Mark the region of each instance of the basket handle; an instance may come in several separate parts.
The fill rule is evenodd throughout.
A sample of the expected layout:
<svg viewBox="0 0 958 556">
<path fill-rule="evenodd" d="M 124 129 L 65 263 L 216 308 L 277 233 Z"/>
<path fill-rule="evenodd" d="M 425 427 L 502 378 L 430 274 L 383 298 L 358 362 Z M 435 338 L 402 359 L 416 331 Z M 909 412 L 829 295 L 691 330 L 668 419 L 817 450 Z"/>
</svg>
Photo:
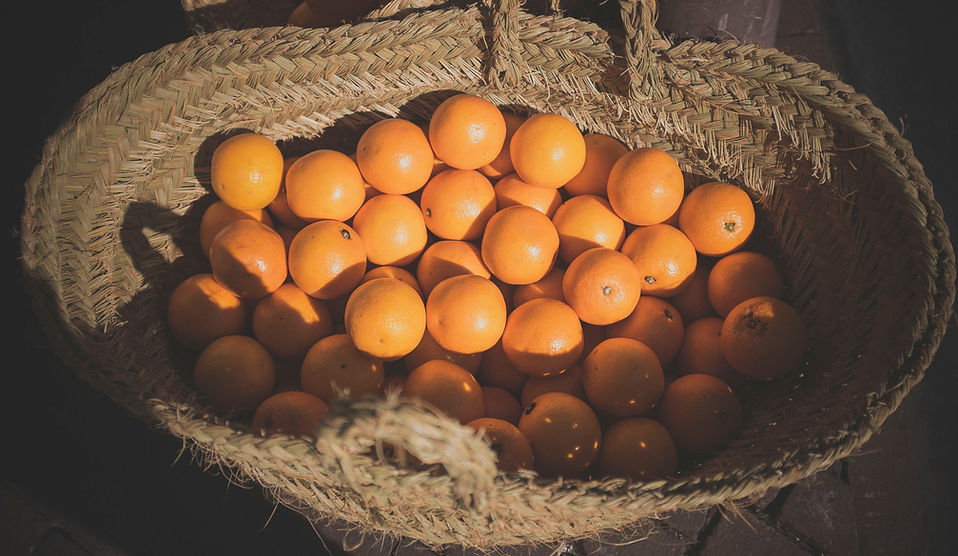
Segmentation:
<svg viewBox="0 0 958 556">
<path fill-rule="evenodd" d="M 371 397 L 332 404 L 322 424 L 317 430 L 315 448 L 322 459 L 334 461 L 340 476 L 357 492 L 378 493 L 385 485 L 399 482 L 393 466 L 368 465 L 370 457 L 383 461 L 389 448 L 401 448 L 426 465 L 441 464 L 450 480 L 450 495 L 465 507 L 482 511 L 488 502 L 487 495 L 493 488 L 498 471 L 495 453 L 481 435 L 420 402 L 403 399 L 397 391 L 388 391 L 385 397 Z"/>
<path fill-rule="evenodd" d="M 658 15 L 657 0 L 619 0 L 620 12 L 625 38 L 625 56 L 629 86 L 629 98 L 634 101 L 648 99 L 650 87 L 656 79 L 654 70 L 656 57 L 651 47 L 652 42 L 661 36 L 655 27 Z M 486 80 L 493 85 L 517 85 L 522 77 L 522 61 L 519 55 L 519 15 L 520 0 L 484 0 L 484 4 L 491 11 L 490 62 Z M 553 9 L 557 10 L 559 0 L 552 0 Z"/>
</svg>

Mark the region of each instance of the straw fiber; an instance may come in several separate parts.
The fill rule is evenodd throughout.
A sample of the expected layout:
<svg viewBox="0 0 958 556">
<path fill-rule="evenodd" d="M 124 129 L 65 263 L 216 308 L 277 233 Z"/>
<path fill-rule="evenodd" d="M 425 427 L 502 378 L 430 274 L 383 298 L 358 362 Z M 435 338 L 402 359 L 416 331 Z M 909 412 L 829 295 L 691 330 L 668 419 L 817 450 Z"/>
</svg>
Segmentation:
<svg viewBox="0 0 958 556">
<path fill-rule="evenodd" d="M 816 65 L 767 48 L 732 41 L 672 43 L 655 31 L 655 1 L 622 2 L 621 27 L 607 29 L 583 20 L 522 11 L 517 0 L 501 0 L 478 5 L 453 3 L 381 16 L 331 30 L 270 26 L 216 28 L 149 53 L 121 67 L 81 99 L 74 114 L 48 139 L 41 160 L 28 180 L 21 232 L 23 262 L 36 309 L 58 353 L 77 373 L 132 413 L 182 439 L 195 457 L 312 518 L 339 517 L 361 530 L 393 533 L 437 546 L 449 544 L 486 548 L 587 536 L 631 525 L 652 515 L 748 499 L 813 474 L 861 447 L 922 377 L 942 338 L 954 301 L 955 261 L 940 207 L 910 145 L 870 100 Z M 682 469 L 674 479 L 643 483 L 620 480 L 548 481 L 529 473 L 497 473 L 492 451 L 479 437 L 457 423 L 395 396 L 334 407 L 317 440 L 254 435 L 244 423 L 215 416 L 191 388 L 186 356 L 176 350 L 164 326 L 165 299 L 175 284 L 196 270 L 198 215 L 211 201 L 208 170 L 212 149 L 235 129 L 263 132 L 292 154 L 323 146 L 347 148 L 368 124 L 390 115 L 425 122 L 432 108 L 454 91 L 465 91 L 524 112 L 553 111 L 568 117 L 584 131 L 608 133 L 634 147 L 653 146 L 673 154 L 693 181 L 716 178 L 740 185 L 759 203 L 759 229 L 779 254 L 788 282 L 787 294 L 811 330 L 810 349 L 800 372 L 747 392 L 745 429 L 727 450 Z M 399 445 L 426 465 L 401 465 L 387 456 Z"/>
</svg>

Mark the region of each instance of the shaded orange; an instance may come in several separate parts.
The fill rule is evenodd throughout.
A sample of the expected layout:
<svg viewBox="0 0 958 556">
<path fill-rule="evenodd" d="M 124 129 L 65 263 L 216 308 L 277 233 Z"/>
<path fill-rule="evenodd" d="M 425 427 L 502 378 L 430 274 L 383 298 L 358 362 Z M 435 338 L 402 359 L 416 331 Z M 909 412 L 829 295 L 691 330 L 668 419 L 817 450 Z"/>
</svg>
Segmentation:
<svg viewBox="0 0 958 556">
<path fill-rule="evenodd" d="M 480 432 L 496 454 L 496 464 L 498 469 L 503 472 L 513 472 L 523 469 L 534 469 L 534 456 L 532 447 L 529 441 L 514 423 L 502 419 L 490 417 L 483 417 L 466 423 L 466 425 Z"/>
<path fill-rule="evenodd" d="M 751 378 L 762 380 L 773 380 L 784 376 L 798 367 L 804 357 L 808 339 L 808 331 L 802 318 L 793 306 L 778 298 L 763 296 L 748 299 L 735 306 L 724 319 L 721 334 L 721 347 L 726 359 L 736 371 Z"/>
<path fill-rule="evenodd" d="M 491 180 L 497 180 L 506 175 L 514 172 L 514 167 L 511 158 L 509 145 L 512 137 L 516 129 L 525 121 L 526 117 L 513 112 L 505 111 L 501 111 L 506 127 L 506 132 L 502 147 L 494 160 L 488 164 L 477 169 Z"/>
<path fill-rule="evenodd" d="M 559 477 L 572 478 L 582 477 L 593 463 L 599 451 L 602 433 L 598 417 L 588 404 L 572 395 L 561 392 L 549 392 L 536 397 L 525 409 L 520 419 L 519 428 L 532 445 L 536 471 L 544 477 L 553 478 Z"/>
<path fill-rule="evenodd" d="M 276 368 L 273 358 L 264 346 L 253 338 L 245 335 L 228 335 L 215 339 L 201 351 L 194 365 L 192 378 L 194 387 L 212 406 L 214 410 L 223 415 L 249 415 L 272 393 L 276 383 Z"/>
<path fill-rule="evenodd" d="M 516 307 L 532 299 L 546 297 L 565 302 L 562 286 L 565 270 L 559 267 L 553 267 L 543 278 L 531 284 L 527 284 L 515 287 L 513 292 L 512 301 L 512 306 Z"/>
<path fill-rule="evenodd" d="M 537 298 L 529 301 L 515 308 L 508 316 L 502 338 L 502 347 L 507 357 L 517 369 L 531 376 L 548 376 L 560 373 L 575 363 L 581 354 L 584 344 L 581 322 L 573 309 L 563 302 L 548 298 Z"/>
<path fill-rule="evenodd" d="M 323 400 L 328 404 L 341 399 L 353 400 L 368 396 L 380 395 L 384 390 L 385 370 L 383 361 L 360 351 L 346 333 L 334 333 L 319 340 L 308 350 L 301 365 L 300 376 L 301 387 L 305 391 Z"/>
<path fill-rule="evenodd" d="M 668 430 L 680 451 L 692 455 L 704 455 L 725 449 L 738 434 L 743 420 L 741 403 L 728 384 L 713 376 L 704 374 L 690 374 L 678 378 L 668 385 L 662 397 L 659 409 L 659 419 Z"/>
<path fill-rule="evenodd" d="M 239 219 L 252 219 L 273 228 L 273 223 L 268 210 L 262 209 L 244 211 L 233 208 L 221 200 L 217 200 L 205 209 L 201 218 L 199 232 L 201 250 L 205 256 L 209 257 L 209 250 L 215 236 L 227 225 Z"/>
<path fill-rule="evenodd" d="M 242 333 L 247 325 L 250 312 L 250 305 L 219 282 L 210 273 L 200 273 L 189 277 L 175 287 L 168 301 L 166 319 L 174 340 L 179 344 L 193 350 L 200 350 L 218 337 Z"/>
<path fill-rule="evenodd" d="M 732 308 L 749 298 L 764 296 L 782 298 L 784 291 L 784 282 L 778 267 L 771 258 L 761 253 L 749 251 L 739 251 L 722 257 L 716 262 L 708 275 L 706 290 L 709 303 L 720 316 L 726 316 Z"/>
<path fill-rule="evenodd" d="M 276 290 L 288 278 L 286 245 L 279 233 L 269 226 L 252 219 L 239 219 L 225 226 L 214 238 L 209 250 L 211 272 L 216 279 L 239 296 L 246 299 L 258 299 Z"/>
<path fill-rule="evenodd" d="M 287 282 L 257 302 L 252 315 L 252 333 L 270 352 L 274 357 L 282 359 L 297 359 L 302 357 L 315 342 L 332 333 L 333 327 L 333 319 L 328 307 L 324 301 L 310 296 L 292 282 Z"/>
<path fill-rule="evenodd" d="M 667 428 L 655 419 L 643 417 L 634 417 L 616 421 L 604 432 L 601 448 L 595 464 L 596 476 L 623 477 L 635 481 L 649 481 L 668 478 L 674 475 L 678 468 L 678 450 Z"/>
<path fill-rule="evenodd" d="M 253 414 L 251 425 L 253 430 L 268 434 L 283 434 L 307 436 L 312 436 L 328 411 L 328 405 L 317 397 L 302 391 L 291 390 L 274 394 L 262 402 Z"/>
<path fill-rule="evenodd" d="M 476 374 L 480 367 L 484 352 L 472 353 L 459 353 L 451 351 L 441 346 L 430 333 L 427 327 L 420 342 L 412 352 L 403 357 L 403 365 L 406 371 L 410 372 L 417 367 L 430 360 L 439 359 L 447 360 L 464 368 L 471 373 Z"/>
<path fill-rule="evenodd" d="M 559 190 L 547 187 L 542 187 L 529 184 L 523 181 L 514 172 L 499 178 L 494 187 L 498 210 L 513 205 L 525 205 L 536 209 L 551 218 L 562 203 L 562 197 Z"/>
<path fill-rule="evenodd" d="M 507 390 L 503 388 L 494 386 L 481 386 L 484 398 L 485 412 L 485 417 L 490 418 L 502 419 L 514 425 L 518 425 L 518 421 L 522 411 L 523 407 L 515 396 Z"/>
<path fill-rule="evenodd" d="M 598 412 L 618 418 L 639 416 L 649 413 L 659 401 L 665 388 L 665 379 L 662 366 L 655 352 L 647 345 L 635 339 L 624 337 L 610 337 L 599 344 L 583 359 L 581 381 L 588 401 Z"/>
<path fill-rule="evenodd" d="M 610 135 L 599 133 L 589 133 L 584 135 L 586 150 L 584 166 L 581 171 L 563 186 L 568 195 L 575 196 L 588 194 L 607 197 L 607 183 L 612 168 L 616 161 L 628 152 L 629 148 L 623 143 Z"/>
<path fill-rule="evenodd" d="M 491 278 L 491 274 L 482 259 L 479 247 L 472 243 L 459 240 L 440 240 L 428 245 L 421 255 L 416 265 L 416 277 L 424 294 L 428 295 L 437 284 L 449 277 L 466 274 L 473 274 L 487 278 Z"/>
<path fill-rule="evenodd" d="M 426 299 L 426 326 L 432 336 L 443 348 L 456 353 L 480 353 L 493 347 L 501 338 L 506 322 L 507 307 L 501 292 L 497 286 L 487 278 L 471 274 L 449 277 L 436 285 Z"/>
<path fill-rule="evenodd" d="M 590 248 L 603 247 L 614 249 L 620 249 L 626 236 L 625 223 L 612 209 L 607 200 L 595 195 L 585 194 L 570 198 L 558 208 L 552 218 L 560 239 L 559 256 L 562 261 L 568 264 L 580 254 Z"/>
<path fill-rule="evenodd" d="M 574 364 L 560 374 L 543 377 L 529 377 L 522 389 L 520 401 L 523 408 L 527 407 L 539 395 L 549 392 L 564 392 L 585 401 L 586 395 L 582 383 L 582 367 L 578 364 Z"/>
<path fill-rule="evenodd" d="M 684 333 L 684 322 L 679 312 L 667 301 L 659 298 L 648 296 L 642 296 L 631 314 L 623 320 L 606 327 L 606 334 L 608 338 L 622 337 L 637 340 L 648 346 L 656 353 L 662 366 L 666 367 L 672 362 L 681 346 Z"/>
<path fill-rule="evenodd" d="M 722 350 L 721 335 L 723 318 L 715 316 L 707 316 L 695 320 L 686 324 L 682 343 L 675 359 L 675 371 L 681 375 L 696 373 L 708 374 L 721 379 L 733 387 L 740 385 L 746 380 L 745 376 L 735 371 L 731 365 L 726 359 Z"/>
<path fill-rule="evenodd" d="M 406 398 L 420 400 L 452 418 L 464 424 L 484 416 L 485 412 L 484 399 L 481 388 L 473 375 L 461 367 L 451 362 L 443 360 L 431 360 L 414 369 L 406 378 L 402 395 Z"/>
<path fill-rule="evenodd" d="M 370 355 L 387 361 L 401 358 L 414 350 L 419 344 L 426 328 L 426 314 L 424 302 L 416 290 L 401 280 L 389 278 L 378 278 L 360 285 L 350 294 L 345 308 L 344 321 L 346 330 L 359 350 Z"/>
</svg>

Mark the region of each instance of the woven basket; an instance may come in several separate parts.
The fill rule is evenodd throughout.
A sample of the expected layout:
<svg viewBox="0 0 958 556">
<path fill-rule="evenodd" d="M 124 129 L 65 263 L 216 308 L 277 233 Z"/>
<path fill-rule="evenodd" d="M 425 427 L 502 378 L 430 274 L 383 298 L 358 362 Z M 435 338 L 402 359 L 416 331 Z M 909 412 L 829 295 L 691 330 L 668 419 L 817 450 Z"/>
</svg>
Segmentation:
<svg viewBox="0 0 958 556">
<path fill-rule="evenodd" d="M 74 113 L 50 138 L 27 184 L 22 226 L 23 263 L 37 311 L 56 351 L 77 373 L 129 411 L 182 439 L 203 463 L 218 465 L 235 480 L 259 485 L 274 499 L 312 519 L 341 518 L 362 531 L 387 532 L 435 545 L 489 547 L 581 537 L 626 527 L 655 514 L 733 503 L 797 481 L 852 453 L 870 438 L 926 371 L 943 335 L 954 302 L 955 262 L 940 206 L 909 144 L 867 98 L 819 67 L 771 49 L 731 41 L 670 43 L 654 30 L 655 2 L 622 2 L 622 30 L 604 29 L 581 20 L 524 13 L 513 0 L 475 6 L 440 7 L 329 30 L 274 27 L 213 31 L 151 52 L 121 67 L 81 99 Z M 189 386 L 189 373 L 164 327 L 165 300 L 173 285 L 196 270 L 198 213 L 210 200 L 208 167 L 212 150 L 227 131 L 245 127 L 268 135 L 289 151 L 350 144 L 369 123 L 396 114 L 421 122 L 450 91 L 473 92 L 505 107 L 562 113 L 586 131 L 611 134 L 633 147 L 654 146 L 674 155 L 688 174 L 740 184 L 758 202 L 760 224 L 772 237 L 787 279 L 789 296 L 811 329 L 810 351 L 801 371 L 758 388 L 748 397 L 745 427 L 729 449 L 686 468 L 674 479 L 643 483 L 620 480 L 547 481 L 530 472 L 497 474 L 492 451 L 479 437 L 457 423 L 401 399 L 365 400 L 333 408 L 315 443 L 283 436 L 265 438 L 212 414 Z M 401 445 L 428 466 L 407 468 L 379 458 L 383 444 Z"/>
</svg>

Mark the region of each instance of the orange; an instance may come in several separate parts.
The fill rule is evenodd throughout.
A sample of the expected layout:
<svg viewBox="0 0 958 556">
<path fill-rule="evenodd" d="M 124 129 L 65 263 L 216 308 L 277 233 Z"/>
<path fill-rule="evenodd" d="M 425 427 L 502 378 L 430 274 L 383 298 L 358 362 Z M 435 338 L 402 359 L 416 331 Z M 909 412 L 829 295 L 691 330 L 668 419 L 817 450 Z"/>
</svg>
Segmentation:
<svg viewBox="0 0 958 556">
<path fill-rule="evenodd" d="M 466 423 L 466 425 L 480 432 L 489 443 L 496 455 L 496 463 L 499 470 L 505 472 L 513 472 L 522 469 L 534 469 L 534 455 L 532 447 L 528 440 L 515 424 L 502 419 L 489 417 L 483 417 Z"/>
<path fill-rule="evenodd" d="M 562 197 L 559 190 L 551 188 L 532 185 L 523 181 L 514 173 L 510 173 L 499 179 L 494 186 L 497 206 L 498 210 L 513 205 L 525 205 L 536 209 L 551 218 L 562 202 Z"/>
<path fill-rule="evenodd" d="M 708 296 L 708 280 L 710 269 L 707 262 L 700 259 L 687 285 L 675 295 L 669 298 L 669 302 L 678 310 L 685 322 L 691 322 L 700 318 L 716 315 Z"/>
<path fill-rule="evenodd" d="M 287 282 L 271 293 L 258 301 L 253 311 L 252 320 L 252 333 L 277 359 L 299 359 L 315 342 L 332 333 L 333 327 L 332 316 L 325 302 L 310 296 L 292 282 Z"/>
<path fill-rule="evenodd" d="M 678 467 L 678 451 L 670 433 L 659 421 L 644 417 L 634 417 L 616 421 L 604 433 L 600 450 L 595 464 L 596 476 L 623 477 L 635 481 L 649 481 L 667 478 L 675 474 Z"/>
<path fill-rule="evenodd" d="M 607 185 L 608 199 L 615 212 L 625 221 L 635 225 L 644 226 L 662 223 L 676 212 L 682 202 L 685 190 L 684 177 L 675 158 L 665 151 L 654 148 L 639 148 L 631 150 L 616 161 L 609 174 Z"/>
<path fill-rule="evenodd" d="M 356 152 L 356 162 L 366 182 L 382 193 L 405 194 L 411 193 L 423 187 L 432 175 L 434 160 L 434 155 L 428 139 L 420 127 L 410 121 L 400 118 L 389 118 L 374 123 L 363 132 L 358 141 Z"/>
<path fill-rule="evenodd" d="M 410 271 L 403 268 L 389 265 L 375 267 L 367 271 L 361 279 L 359 284 L 378 278 L 391 278 L 398 279 L 408 284 L 412 287 L 422 296 L 424 295 L 417 279 Z"/>
<path fill-rule="evenodd" d="M 587 250 L 576 257 L 566 269 L 562 282 L 562 289 L 565 300 L 574 310 L 583 322 L 595 325 L 608 325 L 619 321 L 629 316 L 633 311 L 640 298 L 641 286 L 641 274 L 628 256 L 614 249 L 605 247 L 596 247 Z"/>
<path fill-rule="evenodd" d="M 621 247 L 621 252 L 629 256 L 642 275 L 642 292 L 647 295 L 661 297 L 672 297 L 688 285 L 697 265 L 697 253 L 688 238 L 678 229 L 665 224 L 638 227 L 628 234 Z"/>
<path fill-rule="evenodd" d="M 423 189 L 419 203 L 426 227 L 439 238 L 453 240 L 475 240 L 481 237 L 486 224 L 497 208 L 495 192 L 492 185 L 486 177 L 474 170 L 448 169 L 439 173 L 429 180 Z"/>
<path fill-rule="evenodd" d="M 374 264 L 400 266 L 413 262 L 424 250 L 428 241 L 428 232 L 420 210 L 416 203 L 404 195 L 390 194 L 382 194 L 373 197 L 364 203 L 355 216 L 352 225 L 362 239 L 368 261 Z"/>
<path fill-rule="evenodd" d="M 476 375 L 482 386 L 495 386 L 503 388 L 515 396 L 520 396 L 524 385 L 530 376 L 516 368 L 506 355 L 500 340 L 496 345 L 482 354 L 479 371 Z"/>
<path fill-rule="evenodd" d="M 229 224 L 240 219 L 252 219 L 273 228 L 273 223 L 269 213 L 264 209 L 245 211 L 234 209 L 219 199 L 205 209 L 201 218 L 199 232 L 201 249 L 204 255 L 209 256 L 209 249 L 216 234 Z"/>
<path fill-rule="evenodd" d="M 270 214 L 284 226 L 297 230 L 305 226 L 308 222 L 297 215 L 293 212 L 289 205 L 286 193 L 285 180 L 285 176 L 289 168 L 299 157 L 288 157 L 284 159 L 284 177 L 279 191 L 267 207 Z"/>
<path fill-rule="evenodd" d="M 193 350 L 200 350 L 214 340 L 223 336 L 242 333 L 246 327 L 249 316 L 249 305 L 208 273 L 200 273 L 189 277 L 175 287 L 168 301 L 166 319 L 173 338 L 179 344 Z"/>
<path fill-rule="evenodd" d="M 354 215 L 366 199 L 362 176 L 356 164 L 348 155 L 332 149 L 319 149 L 300 156 L 290 165 L 285 177 L 286 201 L 291 211 L 305 221 L 332 220 L 346 221 Z"/>
<path fill-rule="evenodd" d="M 359 351 L 348 335 L 343 333 L 334 333 L 319 340 L 308 350 L 301 364 L 300 377 L 301 386 L 303 390 L 323 400 L 328 404 L 340 399 L 352 400 L 381 394 L 384 388 L 385 370 L 383 361 Z"/>
<path fill-rule="evenodd" d="M 696 187 L 689 192 L 682 204 L 679 214 L 679 227 L 690 239 L 698 252 L 708 256 L 723 256 L 742 247 L 750 237 L 755 227 L 755 210 L 750 196 L 743 189 L 724 182 L 709 182 Z"/>
<path fill-rule="evenodd" d="M 273 359 L 265 347 L 253 338 L 245 335 L 228 335 L 215 339 L 203 349 L 196 360 L 193 371 L 193 382 L 196 389 L 212 406 L 215 411 L 227 415 L 245 415 L 253 412 L 272 393 L 276 383 L 276 367 Z"/>
<path fill-rule="evenodd" d="M 314 12 L 306 1 L 301 1 L 288 16 L 286 24 L 290 26 L 294 26 L 308 28 L 316 28 L 323 27 L 325 22 L 324 19 Z"/>
<path fill-rule="evenodd" d="M 286 244 L 280 235 L 272 228 L 255 220 L 240 219 L 225 226 L 215 237 L 210 247 L 210 260 L 211 272 L 216 279 L 239 296 L 248 299 L 258 299 L 276 290 L 288 278 Z"/>
<path fill-rule="evenodd" d="M 778 298 L 764 296 L 747 299 L 735 306 L 724 319 L 721 334 L 721 347 L 726 359 L 736 371 L 751 378 L 766 380 L 781 378 L 798 367 L 804 357 L 808 336 L 805 324 L 797 310 L 789 304 Z"/>
<path fill-rule="evenodd" d="M 585 250 L 595 247 L 604 247 L 618 250 L 626 237 L 625 223 L 612 209 L 607 200 L 595 195 L 585 194 L 570 198 L 557 209 L 552 219 L 560 238 L 559 256 L 562 261 L 568 264 Z"/>
<path fill-rule="evenodd" d="M 389 278 L 379 278 L 360 285 L 349 295 L 345 308 L 344 321 L 346 330 L 359 350 L 378 358 L 388 361 L 398 359 L 413 351 L 420 343 L 426 327 L 426 315 L 424 302 L 416 290 L 401 280 Z"/>
<path fill-rule="evenodd" d="M 569 394 L 561 392 L 549 392 L 536 397 L 524 410 L 519 422 L 519 428 L 532 445 L 536 471 L 546 477 L 578 478 L 583 476 L 595 460 L 600 448 L 602 432 L 598 418 L 592 408 L 585 402 Z"/>
<path fill-rule="evenodd" d="M 471 274 L 449 277 L 436 285 L 426 299 L 426 326 L 432 336 L 442 348 L 457 353 L 480 353 L 493 347 L 501 337 L 506 324 L 507 307 L 501 292 L 497 286 L 487 278 Z"/>
<path fill-rule="evenodd" d="M 531 376 L 543 377 L 557 374 L 567 369 L 577 361 L 583 349 L 584 341 L 581 323 L 574 310 L 565 303 L 549 298 L 537 298 L 529 301 L 517 307 L 508 315 L 502 338 L 502 347 L 508 359 L 521 371 Z"/>
<path fill-rule="evenodd" d="M 253 414 L 251 425 L 253 430 L 268 434 L 283 434 L 309 436 L 313 435 L 316 429 L 325 416 L 328 410 L 328 405 L 320 399 L 305 392 L 292 390 L 274 394 L 262 402 Z"/>
<path fill-rule="evenodd" d="M 565 191 L 572 196 L 584 195 L 588 194 L 606 197 L 608 179 L 615 162 L 630 150 L 626 145 L 614 137 L 600 133 L 589 133 L 584 136 L 586 151 L 584 166 L 581 171 L 564 185 Z"/>
<path fill-rule="evenodd" d="M 546 297 L 561 301 L 565 301 L 562 286 L 565 270 L 558 267 L 553 267 L 543 278 L 531 284 L 527 284 L 514 287 L 512 298 L 512 306 L 516 307 L 532 299 Z"/>
<path fill-rule="evenodd" d="M 481 97 L 470 94 L 460 93 L 446 99 L 437 106 L 430 117 L 428 129 L 428 137 L 437 158 L 456 169 L 475 170 L 493 162 L 498 156 L 505 142 L 506 130 L 506 122 L 502 113 L 496 105 Z"/>
<path fill-rule="evenodd" d="M 642 296 L 631 314 L 624 319 L 606 327 L 606 334 L 608 338 L 618 337 L 631 338 L 647 345 L 656 353 L 663 367 L 668 366 L 673 360 L 680 349 L 684 333 L 684 322 L 679 312 L 666 300 L 649 296 Z"/>
<path fill-rule="evenodd" d="M 489 219 L 481 240 L 480 251 L 484 263 L 493 275 L 507 284 L 516 285 L 530 284 L 543 278 L 554 265 L 559 246 L 559 236 L 551 220 L 544 214 L 528 206 L 516 205 L 499 210 Z"/>
<path fill-rule="evenodd" d="M 721 332 L 723 324 L 723 318 L 715 316 L 707 316 L 691 322 L 686 325 L 682 343 L 675 359 L 675 370 L 680 374 L 702 373 L 718 377 L 733 387 L 743 384 L 746 377 L 735 371 L 726 359 L 722 351 L 721 340 Z"/>
<path fill-rule="evenodd" d="M 738 434 L 743 420 L 741 404 L 737 396 L 727 384 L 714 376 L 703 374 L 690 374 L 678 378 L 668 385 L 662 397 L 659 409 L 659 420 L 669 431 L 678 449 L 691 455 L 704 455 L 725 449 Z"/>
<path fill-rule="evenodd" d="M 214 150 L 211 161 L 211 181 L 213 192 L 224 202 L 237 210 L 256 210 L 265 208 L 278 193 L 282 180 L 284 168 L 283 154 L 275 143 L 267 137 L 258 133 L 246 132 L 230 137 L 218 145 Z"/>
<path fill-rule="evenodd" d="M 510 141 L 510 155 L 516 172 L 523 181 L 533 185 L 558 189 L 578 174 L 585 164 L 586 152 L 586 144 L 581 132 L 574 123 L 559 114 L 549 113 L 540 113 L 530 117 L 517 128 Z"/>
<path fill-rule="evenodd" d="M 326 300 L 330 300 L 345 295 L 355 287 L 366 272 L 367 262 L 363 241 L 354 229 L 338 221 L 326 220 L 312 223 L 300 230 L 294 237 L 289 246 L 288 264 L 290 277 L 301 289 L 311 296 Z"/>
<path fill-rule="evenodd" d="M 476 374 L 479 370 L 482 359 L 484 353 L 456 353 L 442 347 L 430 333 L 427 326 L 422 338 L 417 347 L 403 358 L 403 365 L 406 372 L 410 372 L 417 367 L 426 362 L 435 359 L 443 359 L 454 363 L 464 368 L 471 373 Z"/>
<path fill-rule="evenodd" d="M 416 277 L 424 294 L 428 295 L 437 284 L 449 277 L 466 274 L 473 274 L 487 278 L 492 276 L 482 259 L 479 247 L 472 243 L 458 240 L 440 240 L 428 245 L 421 255 L 416 265 Z"/>
<path fill-rule="evenodd" d="M 586 395 L 582 385 L 582 367 L 578 364 L 574 364 L 561 374 L 543 377 L 531 377 L 525 382 L 520 397 L 521 406 L 525 408 L 539 395 L 549 392 L 562 392 L 570 394 L 582 400 L 586 400 Z"/>
<path fill-rule="evenodd" d="M 461 367 L 451 362 L 443 360 L 432 360 L 421 365 L 408 374 L 403 391 L 403 397 L 422 401 L 463 424 L 485 416 L 484 398 L 481 388 L 473 375 Z"/>
<path fill-rule="evenodd" d="M 784 290 L 783 278 L 774 261 L 769 257 L 761 253 L 749 251 L 740 251 L 722 257 L 716 261 L 707 278 L 707 296 L 711 305 L 720 316 L 725 316 L 735 306 L 745 300 L 753 297 L 766 296 L 781 298 Z"/>
<path fill-rule="evenodd" d="M 517 426 L 519 418 L 522 412 L 523 407 L 515 396 L 503 388 L 494 386 L 482 386 L 485 409 L 485 417 L 501 419 Z"/>
<path fill-rule="evenodd" d="M 581 382 L 588 401 L 597 411 L 618 418 L 639 416 L 650 412 L 660 400 L 665 387 L 664 372 L 656 354 L 649 346 L 637 340 L 621 337 L 614 337 L 605 340 L 596 346 L 583 360 Z"/>
<path fill-rule="evenodd" d="M 491 180 L 497 180 L 506 175 L 514 172 L 514 167 L 512 163 L 509 146 L 516 129 L 525 121 L 525 117 L 516 113 L 507 111 L 500 111 L 505 121 L 506 131 L 504 141 L 502 147 L 494 160 L 478 169 L 482 173 Z"/>
</svg>

